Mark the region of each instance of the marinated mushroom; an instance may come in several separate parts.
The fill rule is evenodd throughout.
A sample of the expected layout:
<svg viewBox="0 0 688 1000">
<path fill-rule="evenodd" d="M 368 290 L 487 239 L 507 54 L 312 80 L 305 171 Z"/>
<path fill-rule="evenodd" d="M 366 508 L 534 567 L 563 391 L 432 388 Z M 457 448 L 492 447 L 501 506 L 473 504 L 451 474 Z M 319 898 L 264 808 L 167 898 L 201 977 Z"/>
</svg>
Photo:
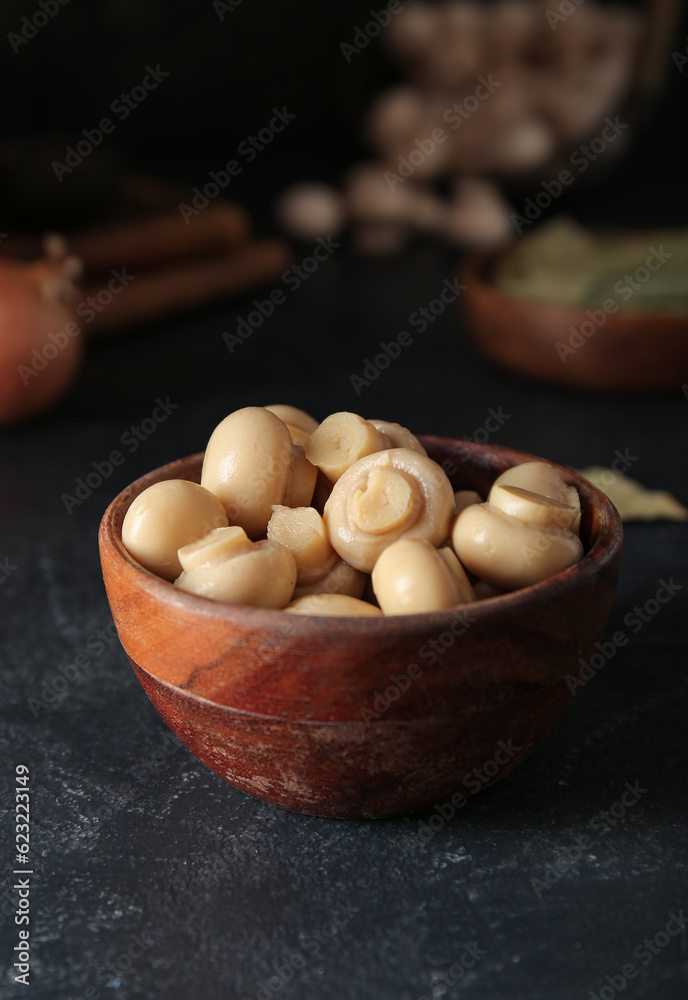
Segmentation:
<svg viewBox="0 0 688 1000">
<path fill-rule="evenodd" d="M 178 557 L 182 571 L 187 572 L 209 564 L 233 557 L 241 552 L 248 551 L 252 544 L 244 529 L 239 526 L 227 526 L 213 531 L 196 541 L 179 548 Z"/>
<path fill-rule="evenodd" d="M 327 531 L 321 515 L 312 507 L 301 507 L 275 506 L 272 516 L 267 526 L 268 539 L 285 547 L 293 555 L 297 569 L 297 583 L 304 585 L 312 584 L 327 574 L 333 567 L 337 557 L 327 535 Z"/>
<path fill-rule="evenodd" d="M 448 548 L 438 549 L 424 539 L 401 537 L 382 552 L 373 569 L 371 578 L 375 595 L 383 612 L 387 615 L 429 612 L 443 610 L 475 600 L 473 589 L 455 554 Z"/>
<path fill-rule="evenodd" d="M 369 580 L 369 576 L 353 567 L 337 556 L 335 563 L 329 572 L 312 584 L 302 585 L 297 583 L 294 592 L 294 598 L 318 593 L 341 594 L 357 598 L 362 598 L 366 589 L 366 585 Z"/>
<path fill-rule="evenodd" d="M 290 507 L 303 507 L 310 506 L 312 501 L 318 474 L 318 469 L 310 463 L 306 457 L 304 447 L 294 443 L 292 437 L 292 456 L 283 501 L 284 505 Z"/>
<path fill-rule="evenodd" d="M 524 522 L 567 529 L 577 533 L 580 525 L 580 500 L 576 487 L 566 483 L 558 470 L 548 463 L 535 461 L 513 466 L 498 477 L 493 484 L 488 497 L 488 503 Z"/>
<path fill-rule="evenodd" d="M 221 500 L 230 522 L 242 526 L 250 537 L 256 539 L 264 535 L 271 515 L 273 505 L 282 503 L 288 483 L 292 459 L 292 444 L 286 424 L 273 413 L 263 407 L 247 407 L 233 412 L 216 427 L 209 440 L 203 463 L 201 483 Z"/>
<path fill-rule="evenodd" d="M 322 616 L 382 616 L 383 612 L 377 607 L 356 598 L 341 594 L 327 594 L 319 593 L 301 597 L 295 600 L 285 608 L 286 613 Z"/>
<path fill-rule="evenodd" d="M 465 507 L 474 504 L 481 504 L 483 501 L 481 496 L 476 491 L 470 490 L 460 490 L 454 492 L 455 513 L 458 515 Z"/>
<path fill-rule="evenodd" d="M 217 601 L 265 608 L 282 609 L 291 600 L 296 580 L 296 563 L 290 552 L 282 546 L 268 540 L 252 542 L 241 527 L 233 526 L 217 529 L 199 541 L 181 549 L 178 554 L 184 570 L 173 584 L 181 590 Z"/>
<path fill-rule="evenodd" d="M 291 439 L 293 445 L 304 447 L 304 448 L 310 437 L 310 433 L 294 425 L 287 423 L 286 425 L 289 431 Z"/>
<path fill-rule="evenodd" d="M 580 539 L 569 530 L 523 522 L 489 503 L 468 506 L 457 516 L 452 533 L 453 547 L 463 565 L 481 579 L 494 586 L 506 590 L 513 590 L 539 582 L 571 566 L 581 558 L 583 549 Z"/>
<path fill-rule="evenodd" d="M 182 570 L 177 554 L 178 549 L 204 536 L 214 529 L 226 526 L 228 522 L 224 507 L 215 495 L 196 483 L 175 479 L 153 484 L 135 498 L 124 517 L 122 528 L 122 541 L 129 554 L 147 569 L 172 582 Z"/>
<path fill-rule="evenodd" d="M 286 404 L 269 404 L 264 408 L 273 413 L 289 426 L 300 429 L 310 435 L 318 426 L 318 421 L 309 414 L 299 408 Z"/>
<path fill-rule="evenodd" d="M 312 434 L 306 446 L 306 456 L 311 463 L 317 466 L 333 484 L 357 461 L 364 457 L 387 447 L 382 434 L 368 421 L 356 414 L 348 412 L 338 412 L 327 417 Z"/>
<path fill-rule="evenodd" d="M 376 561 L 385 548 L 402 536 L 424 538 L 438 547 L 447 539 L 454 510 L 454 499 L 451 485 L 442 468 L 426 456 L 405 448 L 383 450 L 361 459 L 348 469 L 336 483 L 325 505 L 323 516 L 333 547 L 344 560 L 363 572 L 371 572 Z"/>
<path fill-rule="evenodd" d="M 405 427 L 397 423 L 369 418 L 368 423 L 372 424 L 381 434 L 385 442 L 384 448 L 408 448 L 421 454 L 427 455 L 426 451 L 415 435 Z"/>
<path fill-rule="evenodd" d="M 130 554 L 146 567 L 186 591 L 220 601 L 322 615 L 401 614 L 436 611 L 496 595 L 542 581 L 575 563 L 584 553 L 579 537 L 580 501 L 578 493 L 550 463 L 534 461 L 511 467 L 495 480 L 485 504 L 475 490 L 453 490 L 448 477 L 407 428 L 389 421 L 367 420 L 349 411 L 332 414 L 319 424 L 298 408 L 277 404 L 270 407 L 247 407 L 233 412 L 215 428 L 206 451 L 200 484 L 175 479 L 150 486 L 131 505 L 123 521 L 122 539 Z M 479 580 L 471 586 L 463 565 Z"/>
</svg>

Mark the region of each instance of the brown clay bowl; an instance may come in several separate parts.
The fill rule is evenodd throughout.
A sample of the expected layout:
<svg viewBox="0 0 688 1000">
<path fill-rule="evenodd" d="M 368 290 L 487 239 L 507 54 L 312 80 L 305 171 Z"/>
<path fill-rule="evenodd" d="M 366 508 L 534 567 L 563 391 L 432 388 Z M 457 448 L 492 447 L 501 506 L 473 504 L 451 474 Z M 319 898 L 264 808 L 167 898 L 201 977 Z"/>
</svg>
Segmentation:
<svg viewBox="0 0 688 1000">
<path fill-rule="evenodd" d="M 617 512 L 607 498 L 586 481 L 566 469 L 562 472 L 580 491 L 583 515 L 580 531 L 586 553 L 579 563 L 542 583 L 509 594 L 444 612 L 382 618 L 320 618 L 218 603 L 182 592 L 144 569 L 127 554 L 121 540 L 122 519 L 133 498 L 152 483 L 175 477 L 200 481 L 201 453 L 159 468 L 130 485 L 109 506 L 100 525 L 100 548 L 104 581 L 119 636 L 143 688 L 166 723 L 195 756 L 232 785 L 260 799 L 299 812 L 338 817 L 386 817 L 424 810 L 438 803 L 461 801 L 515 767 L 550 729 L 572 696 L 565 679 L 592 651 L 609 615 L 620 565 L 623 534 Z M 431 456 L 446 468 L 456 487 L 475 489 L 484 496 L 498 473 L 534 457 L 510 449 L 426 436 L 422 440 Z"/>
<path fill-rule="evenodd" d="M 461 283 L 467 286 L 462 298 L 472 333 L 485 354 L 506 368 L 536 379 L 591 391 L 614 392 L 669 392 L 679 390 L 688 380 L 688 315 L 648 314 L 619 311 L 606 315 L 598 309 L 599 324 L 592 321 L 584 308 L 515 297 L 503 292 L 490 282 L 499 254 L 475 254 L 466 260 L 461 272 Z M 562 358 L 556 343 L 570 345 L 576 349 Z"/>
</svg>

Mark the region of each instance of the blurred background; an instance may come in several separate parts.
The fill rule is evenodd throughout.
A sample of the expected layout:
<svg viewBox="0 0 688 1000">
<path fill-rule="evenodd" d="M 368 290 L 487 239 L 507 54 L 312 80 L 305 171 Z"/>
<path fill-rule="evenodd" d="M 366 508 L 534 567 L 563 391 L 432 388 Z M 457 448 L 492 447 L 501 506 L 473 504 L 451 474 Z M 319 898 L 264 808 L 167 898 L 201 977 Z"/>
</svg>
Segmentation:
<svg viewBox="0 0 688 1000">
<path fill-rule="evenodd" d="M 224 301 L 251 304 L 250 292 L 279 282 L 288 263 L 303 259 L 318 237 L 341 237 L 344 248 L 330 272 L 338 275 L 340 345 L 360 316 L 341 322 L 352 289 L 372 328 L 388 308 L 388 332 L 401 329 L 414 301 L 428 298 L 420 286 L 408 303 L 401 292 L 397 319 L 389 289 L 408 288 L 408 274 L 451 275 L 465 255 L 513 244 L 553 218 L 565 216 L 586 227 L 639 231 L 686 225 L 686 82 L 688 15 L 676 0 L 611 4 L 589 0 L 495 0 L 489 3 L 395 1 L 375 7 L 369 0 L 330 5 L 304 0 L 296 6 L 263 0 L 101 2 L 8 0 L 0 16 L 6 48 L 0 71 L 5 101 L 0 149 L 0 251 L 5 259 L 35 260 L 45 252 L 44 234 L 56 231 L 67 239 L 50 244 L 51 274 L 79 285 L 76 297 L 103 290 L 112 270 L 126 263 L 139 276 L 88 322 L 87 338 L 124 333 Z M 14 374 L 26 358 L 20 345 L 8 352 L 4 422 L 39 411 L 62 391 L 24 371 L 21 388 Z M 602 275 L 598 257 L 575 307 L 596 306 L 616 275 Z M 649 288 L 662 291 L 685 320 L 686 303 L 677 297 L 679 249 L 671 265 Z M 577 230 L 563 233 L 582 267 L 595 256 Z M 674 330 L 666 363 L 683 382 L 686 369 Z M 555 383 L 584 362 L 578 357 L 565 369 L 548 347 Z M 322 273 L 310 283 L 312 300 L 334 294 Z M 261 339 L 270 352 L 283 334 L 280 320 Z M 568 277 L 546 276 L 554 304 Z M 634 251 L 641 265 L 653 238 L 642 236 Z M 135 224 L 164 217 L 165 225 L 139 231 Z M 322 333 L 305 329 L 296 339 L 304 345 Z M 222 217 L 225 198 L 242 208 Z M 361 260 L 362 278 L 344 262 Z M 481 318 L 472 316 L 468 330 L 480 332 Z M 249 370 L 251 350 L 247 346 L 241 363 Z M 584 353 L 594 368 L 597 346 Z M 523 339 L 519 352 L 537 351 Z M 641 308 L 647 289 L 631 305 Z M 17 398 L 35 391 L 35 402 Z M 490 349 L 503 362 L 504 349 Z"/>
<path fill-rule="evenodd" d="M 305 0 L 296 5 L 264 0 L 191 3 L 186 0 L 101 0 L 91 3 L 71 0 L 30 38 L 14 45 L 7 40 L 0 70 L 3 93 L 3 141 L 60 133 L 80 139 L 81 130 L 94 128 L 118 96 L 141 82 L 146 66 L 159 64 L 170 77 L 118 126 L 101 151 L 137 170 L 193 186 L 233 156 L 240 141 L 265 125 L 274 106 L 286 106 L 298 117 L 279 139 L 279 154 L 259 158 L 232 183 L 233 194 L 269 224 L 274 200 L 290 183 L 313 178 L 337 182 L 349 166 L 372 155 L 362 127 L 365 114 L 378 93 L 405 80 L 405 67 L 378 36 L 347 60 L 341 43 L 354 44 L 355 30 L 371 21 L 371 9 L 385 11 L 385 5 L 363 0 L 334 5 Z M 570 195 L 576 211 L 593 219 L 642 225 L 675 224 L 686 221 L 686 72 L 671 59 L 672 51 L 685 54 L 688 16 L 683 4 L 660 70 L 664 82 L 623 158 L 595 189 L 578 189 Z M 529 4 L 544 43 L 573 35 L 591 3 L 563 5 L 576 11 L 551 28 L 544 13 L 562 6 L 553 2 Z M 22 19 L 41 9 L 25 0 L 5 0 L 1 16 L 3 36 L 22 33 Z M 56 189 L 64 199 L 72 196 L 65 179 Z M 646 16 L 649 4 L 623 4 Z M 495 62 L 486 56 L 484 71 Z"/>
</svg>

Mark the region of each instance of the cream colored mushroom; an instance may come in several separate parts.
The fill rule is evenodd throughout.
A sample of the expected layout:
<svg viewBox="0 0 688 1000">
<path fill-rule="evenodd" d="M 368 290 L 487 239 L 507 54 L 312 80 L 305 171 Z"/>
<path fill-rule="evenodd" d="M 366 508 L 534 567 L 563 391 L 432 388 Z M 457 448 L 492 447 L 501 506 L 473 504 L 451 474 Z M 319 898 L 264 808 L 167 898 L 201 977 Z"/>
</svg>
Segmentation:
<svg viewBox="0 0 688 1000">
<path fill-rule="evenodd" d="M 356 414 L 349 412 L 337 412 L 327 417 L 312 434 L 306 446 L 306 458 L 323 472 L 334 484 L 346 470 L 360 459 L 386 447 L 385 441 L 382 435 L 372 424 Z"/>
<path fill-rule="evenodd" d="M 363 572 L 370 572 L 384 549 L 403 535 L 409 537 L 424 538 L 439 547 L 447 538 L 454 510 L 454 498 L 450 482 L 441 467 L 429 458 L 404 447 L 375 453 L 359 460 L 345 472 L 334 486 L 324 508 L 324 518 L 333 547 L 344 560 Z"/>
<path fill-rule="evenodd" d="M 303 585 L 311 584 L 322 578 L 334 567 L 337 557 L 329 540 L 324 522 L 320 514 L 312 507 L 301 507 L 275 506 L 272 516 L 267 526 L 268 539 L 285 547 L 295 559 L 297 570 L 297 583 Z"/>
<path fill-rule="evenodd" d="M 287 423 L 286 425 L 289 431 L 291 439 L 293 445 L 305 447 L 310 437 L 310 433 L 298 427 Z"/>
<path fill-rule="evenodd" d="M 455 513 L 458 515 L 465 507 L 474 504 L 479 504 L 483 503 L 482 497 L 475 491 L 471 490 L 460 490 L 454 492 Z"/>
<path fill-rule="evenodd" d="M 248 537 L 244 529 L 239 526 L 227 526 L 212 531 L 197 541 L 181 547 L 178 552 L 178 557 L 182 571 L 187 572 L 208 564 L 231 558 L 240 553 L 249 550 L 253 543 Z"/>
<path fill-rule="evenodd" d="M 178 549 L 204 536 L 214 529 L 228 525 L 227 517 L 221 502 L 215 495 L 196 483 L 175 479 L 153 484 L 136 497 L 128 509 L 122 524 L 122 541 L 129 554 L 147 569 L 172 582 L 182 570 L 177 554 Z"/>
<path fill-rule="evenodd" d="M 318 426 L 318 421 L 306 412 L 296 407 L 286 404 L 269 404 L 265 408 L 276 415 L 287 425 L 300 429 L 310 435 Z"/>
<path fill-rule="evenodd" d="M 181 590 L 221 602 L 267 608 L 281 609 L 291 600 L 296 580 L 296 562 L 287 549 L 268 540 L 252 542 L 238 525 L 218 529 L 199 541 L 179 551 L 179 558 L 184 569 L 174 584 Z"/>
<path fill-rule="evenodd" d="M 298 598 L 286 607 L 285 611 L 290 614 L 345 617 L 352 616 L 382 616 L 382 612 L 379 608 L 353 597 L 341 594 L 325 594 L 319 593 Z"/>
<path fill-rule="evenodd" d="M 508 514 L 525 522 L 571 530 L 578 534 L 580 522 L 580 499 L 576 487 L 567 484 L 557 469 L 545 462 L 533 461 L 514 466 L 503 473 L 495 480 L 488 496 L 488 502 Z"/>
<path fill-rule="evenodd" d="M 481 579 L 494 586 L 506 590 L 513 590 L 542 581 L 574 564 L 583 556 L 583 548 L 579 538 L 570 531 L 524 522 L 487 503 L 467 506 L 457 517 L 452 532 L 452 540 L 455 551 L 464 566 Z"/>
<path fill-rule="evenodd" d="M 318 469 L 307 460 L 304 447 L 296 444 L 292 443 L 292 455 L 287 482 L 283 499 L 283 504 L 289 507 L 306 507 L 311 505 L 318 474 Z"/>
<path fill-rule="evenodd" d="M 376 562 L 372 572 L 372 584 L 377 599 L 385 615 L 420 613 L 444 610 L 476 599 L 466 574 L 450 548 L 438 549 L 424 539 L 402 537 L 386 548 Z"/>
<path fill-rule="evenodd" d="M 297 584 L 294 591 L 294 599 L 307 595 L 321 593 L 332 594 L 342 594 L 357 598 L 363 598 L 369 576 L 351 566 L 338 556 L 335 563 L 330 571 L 312 584 L 304 585 Z"/>
<path fill-rule="evenodd" d="M 222 502 L 230 523 L 243 526 L 250 538 L 258 538 L 264 534 L 274 505 L 282 503 L 288 482 L 292 458 L 292 444 L 286 424 L 272 412 L 262 407 L 246 407 L 232 413 L 217 426 L 210 437 L 203 462 L 201 484 L 215 494 Z"/>
<path fill-rule="evenodd" d="M 374 419 L 369 419 L 368 423 L 372 424 L 381 434 L 385 442 L 384 448 L 407 448 L 420 454 L 427 455 L 426 451 L 415 435 L 402 425 L 392 422 Z"/>
</svg>

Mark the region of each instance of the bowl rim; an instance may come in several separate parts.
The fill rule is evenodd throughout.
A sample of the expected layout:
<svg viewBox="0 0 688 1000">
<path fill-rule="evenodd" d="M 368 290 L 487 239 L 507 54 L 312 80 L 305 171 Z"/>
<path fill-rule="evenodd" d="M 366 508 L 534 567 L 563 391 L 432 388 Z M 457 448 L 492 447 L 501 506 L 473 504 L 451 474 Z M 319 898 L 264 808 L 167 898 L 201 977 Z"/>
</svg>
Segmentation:
<svg viewBox="0 0 688 1000">
<path fill-rule="evenodd" d="M 488 293 L 506 309 L 518 308 L 521 312 L 536 311 L 548 312 L 575 322 L 586 316 L 586 310 L 596 307 L 559 302 L 554 302 L 514 295 L 501 289 L 490 280 L 490 272 L 497 262 L 507 256 L 514 247 L 509 246 L 490 250 L 477 251 L 466 256 L 460 266 L 460 280 L 468 286 L 467 293 L 477 289 Z M 688 311 L 670 313 L 642 312 L 620 309 L 607 315 L 604 326 L 620 324 L 639 328 L 634 332 L 646 332 L 644 328 L 649 324 L 670 327 L 674 330 L 677 324 L 684 323 L 688 326 Z"/>
<path fill-rule="evenodd" d="M 459 445 L 473 454 L 490 453 L 508 461 L 510 466 L 529 461 L 545 461 L 563 473 L 567 482 L 576 486 L 584 501 L 595 506 L 603 515 L 596 535 L 580 560 L 564 570 L 540 582 L 503 594 L 439 611 L 383 616 L 348 616 L 286 615 L 284 610 L 225 603 L 183 591 L 139 564 L 127 551 L 122 541 L 121 526 L 126 510 L 137 495 L 155 482 L 188 477 L 179 473 L 201 465 L 204 451 L 180 458 L 150 471 L 132 482 L 115 496 L 103 514 L 99 530 L 101 562 L 106 549 L 113 553 L 120 565 L 126 565 L 140 576 L 142 585 L 155 600 L 170 607 L 182 608 L 201 618 L 222 619 L 269 632 L 275 629 L 295 635 L 317 628 L 333 632 L 333 636 L 348 634 L 354 620 L 358 632 L 372 637 L 393 626 L 398 634 L 415 633 L 421 628 L 447 628 L 458 619 L 492 617 L 506 606 L 516 610 L 520 605 L 525 610 L 555 588 L 564 591 L 579 585 L 580 579 L 596 575 L 601 565 L 606 565 L 614 559 L 622 546 L 623 535 L 620 517 L 611 500 L 591 483 L 573 470 L 529 453 L 503 446 L 432 435 L 417 435 L 429 452 L 434 446 Z"/>
</svg>

